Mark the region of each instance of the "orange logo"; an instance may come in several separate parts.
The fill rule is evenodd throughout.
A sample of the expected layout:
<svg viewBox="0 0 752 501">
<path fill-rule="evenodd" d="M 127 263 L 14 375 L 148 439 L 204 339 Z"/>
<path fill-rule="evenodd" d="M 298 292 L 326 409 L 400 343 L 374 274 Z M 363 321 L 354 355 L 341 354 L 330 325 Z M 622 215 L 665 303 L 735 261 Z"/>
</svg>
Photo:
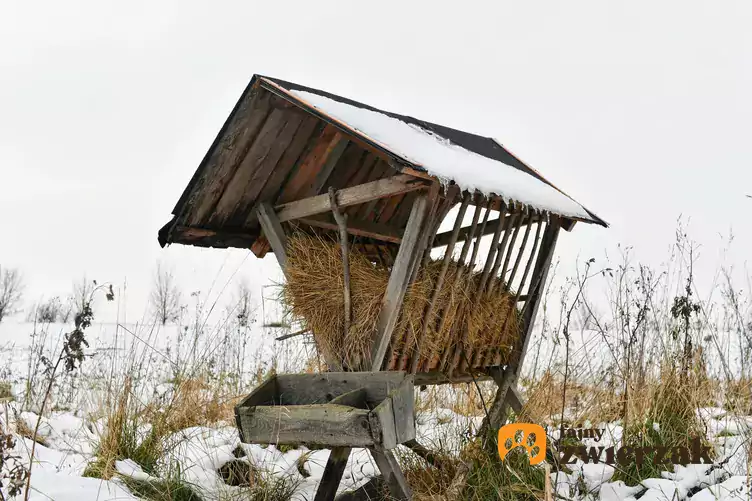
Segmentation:
<svg viewBox="0 0 752 501">
<path fill-rule="evenodd" d="M 498 449 L 501 460 L 503 461 L 509 452 L 517 447 L 523 447 L 528 453 L 530 460 L 530 465 L 535 465 L 540 463 L 545 459 L 546 451 L 546 432 L 540 425 L 527 423 L 511 423 L 504 426 L 499 430 L 498 437 Z"/>
</svg>

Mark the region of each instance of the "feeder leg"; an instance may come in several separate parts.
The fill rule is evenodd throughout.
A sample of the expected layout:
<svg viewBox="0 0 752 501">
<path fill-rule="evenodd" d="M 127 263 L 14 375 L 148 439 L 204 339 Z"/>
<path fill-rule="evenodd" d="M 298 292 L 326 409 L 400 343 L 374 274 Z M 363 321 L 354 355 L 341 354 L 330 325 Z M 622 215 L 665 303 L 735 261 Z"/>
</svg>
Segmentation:
<svg viewBox="0 0 752 501">
<path fill-rule="evenodd" d="M 389 450 L 378 450 L 374 448 L 369 448 L 370 452 L 380 471 L 386 484 L 389 488 L 392 499 L 400 501 L 406 501 L 412 499 L 412 494 L 402 470 L 393 453 Z"/>
<path fill-rule="evenodd" d="M 332 449 L 315 496 L 314 501 L 332 501 L 334 500 L 344 472 L 351 451 L 351 447 L 336 447 Z"/>
</svg>

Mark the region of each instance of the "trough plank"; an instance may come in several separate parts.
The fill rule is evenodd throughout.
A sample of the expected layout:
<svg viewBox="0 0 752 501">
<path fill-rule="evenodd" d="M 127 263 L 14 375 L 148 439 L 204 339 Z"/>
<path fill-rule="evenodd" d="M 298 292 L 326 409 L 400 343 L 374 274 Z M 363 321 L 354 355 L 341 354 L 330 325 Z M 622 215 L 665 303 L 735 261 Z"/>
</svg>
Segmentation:
<svg viewBox="0 0 752 501">
<path fill-rule="evenodd" d="M 264 443 L 294 445 L 305 443 L 331 447 L 336 446 L 345 446 L 366 447 L 374 445 L 374 440 L 371 434 L 368 416 L 370 411 L 342 405 L 322 404 L 313 405 L 241 407 L 237 410 L 244 440 L 248 443 Z"/>
<path fill-rule="evenodd" d="M 399 386 L 406 376 L 405 372 L 331 372 L 313 375 L 309 374 L 288 374 L 276 376 L 281 405 L 297 405 L 330 402 L 335 396 L 343 394 L 355 389 L 362 388 L 366 391 L 367 400 L 370 405 L 375 406 L 387 397 L 391 391 Z"/>
</svg>

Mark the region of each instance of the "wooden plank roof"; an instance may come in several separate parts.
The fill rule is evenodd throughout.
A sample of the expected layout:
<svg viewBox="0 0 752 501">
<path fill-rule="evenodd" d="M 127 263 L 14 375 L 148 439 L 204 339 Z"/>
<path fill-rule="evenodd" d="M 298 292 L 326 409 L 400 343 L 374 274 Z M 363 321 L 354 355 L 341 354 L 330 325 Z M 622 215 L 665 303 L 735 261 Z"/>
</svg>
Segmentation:
<svg viewBox="0 0 752 501">
<path fill-rule="evenodd" d="M 571 199 L 493 139 L 381 110 L 319 90 L 272 78 L 254 75 L 173 209 L 173 219 L 159 231 L 159 244 L 179 243 L 198 246 L 250 248 L 261 235 L 255 209 L 260 203 L 279 205 L 318 195 L 329 186 L 340 189 L 394 176 L 402 173 L 434 181 L 439 178 L 431 174 L 431 166 L 411 160 L 411 155 L 401 151 L 357 128 L 301 97 L 306 96 L 375 114 L 415 127 L 459 147 L 484 160 L 492 160 L 504 168 L 510 168 L 547 190 L 560 194 L 583 210 L 575 214 L 560 214 L 569 219 L 607 226 L 604 221 Z M 408 192 L 347 209 L 351 220 L 400 230 L 404 227 L 415 192 Z"/>
</svg>

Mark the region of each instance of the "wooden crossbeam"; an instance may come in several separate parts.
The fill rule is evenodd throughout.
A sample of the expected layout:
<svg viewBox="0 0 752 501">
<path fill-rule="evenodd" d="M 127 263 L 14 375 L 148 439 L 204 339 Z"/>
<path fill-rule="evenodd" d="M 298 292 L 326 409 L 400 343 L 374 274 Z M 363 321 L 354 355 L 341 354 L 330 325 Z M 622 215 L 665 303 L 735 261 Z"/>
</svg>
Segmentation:
<svg viewBox="0 0 752 501">
<path fill-rule="evenodd" d="M 442 247 L 447 245 L 451 239 L 452 231 L 448 231 L 437 234 L 432 248 Z M 483 229 L 482 236 L 485 236 L 494 233 L 498 219 L 498 218 L 488 220 L 487 224 Z M 457 241 L 460 242 L 466 240 L 470 234 L 472 226 L 466 226 L 461 228 Z M 522 224 L 526 224 L 536 222 L 541 220 L 541 216 L 537 214 L 528 217 L 521 221 Z M 505 222 L 505 227 L 509 227 L 509 221 Z M 510 219 L 512 215 L 507 215 L 505 219 Z"/>
<path fill-rule="evenodd" d="M 338 206 L 341 208 L 364 203 L 374 200 L 393 196 L 424 188 L 428 185 L 425 181 L 409 175 L 403 174 L 339 190 L 335 194 Z M 275 210 L 280 222 L 303 218 L 331 210 L 331 202 L 328 194 L 323 194 L 276 206 Z"/>
<path fill-rule="evenodd" d="M 398 231 L 390 226 L 383 224 L 374 222 L 359 220 L 348 220 L 346 229 L 348 234 L 371 238 L 377 240 L 394 243 L 399 243 L 403 240 Z M 327 218 L 317 217 L 298 218 L 297 222 L 308 225 L 335 231 L 339 229 L 338 224 Z"/>
</svg>

